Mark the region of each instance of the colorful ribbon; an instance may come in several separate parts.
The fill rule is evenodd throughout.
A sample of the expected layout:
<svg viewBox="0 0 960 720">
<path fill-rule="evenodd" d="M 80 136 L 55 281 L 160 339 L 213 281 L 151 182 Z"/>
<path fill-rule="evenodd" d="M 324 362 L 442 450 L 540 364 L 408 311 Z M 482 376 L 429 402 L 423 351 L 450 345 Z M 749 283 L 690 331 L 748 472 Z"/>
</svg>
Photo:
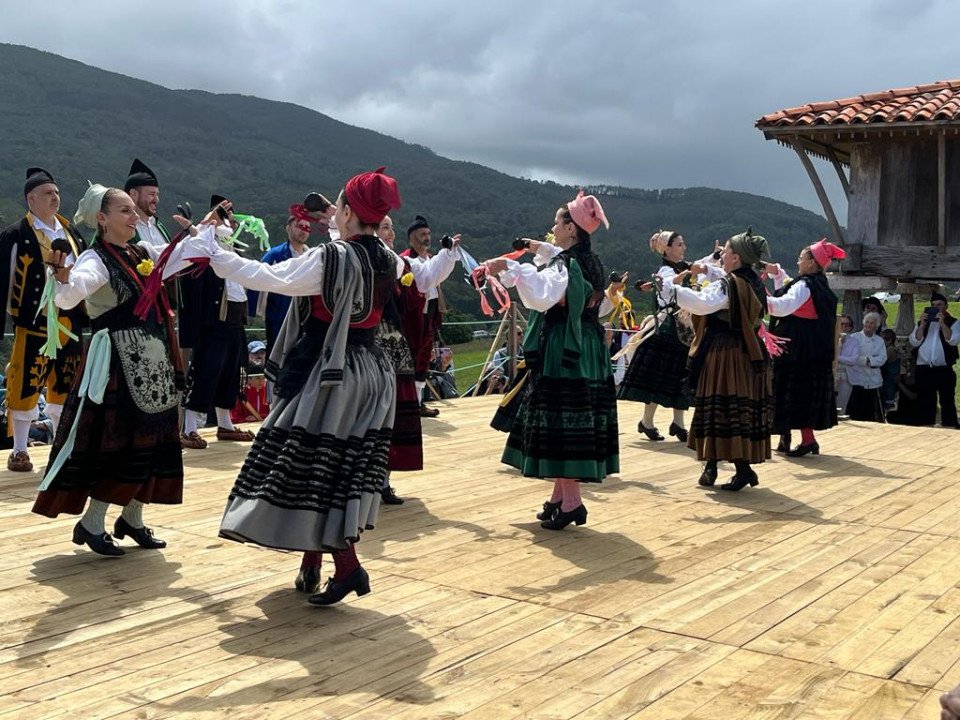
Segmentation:
<svg viewBox="0 0 960 720">
<path fill-rule="evenodd" d="M 34 321 L 38 319 L 41 313 L 45 311 L 47 319 L 46 326 L 46 341 L 40 349 L 40 354 L 50 359 L 56 359 L 58 350 L 64 346 L 60 338 L 60 332 L 77 341 L 79 337 L 72 333 L 68 327 L 61 322 L 55 302 L 57 281 L 52 271 L 48 271 L 40 302 Z"/>
<path fill-rule="evenodd" d="M 260 251 L 265 252 L 270 249 L 269 238 L 269 234 L 262 219 L 254 216 L 234 213 L 233 218 L 238 222 L 238 226 L 230 239 L 231 243 L 240 245 L 242 247 L 247 247 L 247 245 L 239 241 L 239 237 L 242 232 L 247 232 L 258 239 Z"/>
</svg>

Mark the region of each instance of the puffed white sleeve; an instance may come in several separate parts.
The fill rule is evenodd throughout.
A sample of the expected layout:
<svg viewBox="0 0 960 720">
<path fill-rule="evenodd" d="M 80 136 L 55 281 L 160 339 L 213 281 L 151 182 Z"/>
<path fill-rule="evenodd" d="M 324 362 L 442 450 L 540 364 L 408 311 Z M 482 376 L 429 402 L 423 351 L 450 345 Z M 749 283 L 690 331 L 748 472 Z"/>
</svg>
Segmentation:
<svg viewBox="0 0 960 720">
<path fill-rule="evenodd" d="M 195 248 L 191 238 L 187 236 L 179 241 L 172 249 L 163 271 L 163 280 L 167 279 L 189 266 L 191 262 L 186 258 L 199 256 L 195 254 L 191 254 L 191 250 Z M 138 245 L 146 251 L 153 262 L 157 262 L 161 253 L 165 250 L 167 246 L 157 246 L 142 240 Z M 202 240 L 207 236 L 214 237 L 213 225 L 200 226 L 197 237 Z"/>
<path fill-rule="evenodd" d="M 556 263 L 549 267 L 539 270 L 531 264 L 521 264 L 514 260 L 507 260 L 507 268 L 499 274 L 499 278 L 505 287 L 516 287 L 522 303 L 530 310 L 544 312 L 558 303 L 565 295 L 568 282 L 568 272 L 564 263 Z"/>
<path fill-rule="evenodd" d="M 93 250 L 84 250 L 70 269 L 67 283 L 57 284 L 54 302 L 58 308 L 71 309 L 109 282 L 108 272 L 98 254 Z"/>
<path fill-rule="evenodd" d="M 534 255 L 533 259 L 533 263 L 539 267 L 547 265 L 555 256 L 562 252 L 561 248 L 553 244 L 545 242 L 540 242 L 538 249 Z"/>
<path fill-rule="evenodd" d="M 306 296 L 319 294 L 322 286 L 323 262 L 324 257 L 323 246 L 310 248 L 301 255 L 274 265 L 268 265 L 257 260 L 249 260 L 228 249 L 221 247 L 212 234 L 202 232 L 187 240 L 183 253 L 184 258 L 207 257 L 210 261 L 210 266 L 219 277 L 233 281 L 249 289 L 276 293 L 289 296 Z"/>
<path fill-rule="evenodd" d="M 410 266 L 419 291 L 425 293 L 437 287 L 448 278 L 455 266 L 459 254 L 448 249 L 444 248 L 429 259 L 411 258 Z"/>
<path fill-rule="evenodd" d="M 794 282 L 789 287 L 786 293 L 778 297 L 767 296 L 767 305 L 770 315 L 778 317 L 785 317 L 794 313 L 805 303 L 810 299 L 811 295 L 809 288 L 805 282 Z"/>
<path fill-rule="evenodd" d="M 671 299 L 680 307 L 697 315 L 709 315 L 729 306 L 729 299 L 723 282 L 715 281 L 701 291 L 697 291 L 673 284 L 665 285 L 660 296 L 668 303 Z"/>
</svg>

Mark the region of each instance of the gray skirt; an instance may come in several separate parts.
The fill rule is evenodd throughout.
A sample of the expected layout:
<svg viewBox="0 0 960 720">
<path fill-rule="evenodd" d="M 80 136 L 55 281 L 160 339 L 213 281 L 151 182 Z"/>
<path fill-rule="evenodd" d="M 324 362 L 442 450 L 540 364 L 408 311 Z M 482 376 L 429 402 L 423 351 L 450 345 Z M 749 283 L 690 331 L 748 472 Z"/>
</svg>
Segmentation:
<svg viewBox="0 0 960 720">
<path fill-rule="evenodd" d="M 301 551 L 342 550 L 358 540 L 361 532 L 374 527 L 379 508 L 381 488 L 386 474 L 396 402 L 395 376 L 391 363 L 379 348 L 362 345 L 348 345 L 342 385 L 320 388 L 320 363 L 316 364 L 298 394 L 279 400 L 263 423 L 232 490 L 221 524 L 220 534 L 223 538 L 274 548 Z"/>
</svg>

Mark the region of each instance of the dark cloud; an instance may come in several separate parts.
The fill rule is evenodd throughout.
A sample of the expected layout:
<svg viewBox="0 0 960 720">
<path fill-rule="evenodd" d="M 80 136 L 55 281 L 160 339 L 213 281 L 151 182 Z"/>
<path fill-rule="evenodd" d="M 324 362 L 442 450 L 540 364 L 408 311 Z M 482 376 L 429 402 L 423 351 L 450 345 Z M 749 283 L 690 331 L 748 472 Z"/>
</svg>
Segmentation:
<svg viewBox="0 0 960 720">
<path fill-rule="evenodd" d="M 121 4 L 54 0 L 40 14 L 26 6 L 5 9 L 0 41 L 30 45 L 170 87 L 244 93 L 302 104 L 348 122 L 428 146 L 441 154 L 480 162 L 519 175 L 573 182 L 604 182 L 650 188 L 702 185 L 760 193 L 819 210 L 815 194 L 794 153 L 764 141 L 752 124 L 761 114 L 798 104 L 950 78 L 960 66 L 953 30 L 960 20 L 960 7 L 946 0 L 850 0 L 845 3 L 810 0 L 800 5 L 766 1 L 638 3 L 633 0 L 534 0 L 452 4 L 435 0 L 336 3 L 307 0 L 250 0 Z M 841 195 L 831 167 L 819 165 L 834 198 Z"/>
</svg>

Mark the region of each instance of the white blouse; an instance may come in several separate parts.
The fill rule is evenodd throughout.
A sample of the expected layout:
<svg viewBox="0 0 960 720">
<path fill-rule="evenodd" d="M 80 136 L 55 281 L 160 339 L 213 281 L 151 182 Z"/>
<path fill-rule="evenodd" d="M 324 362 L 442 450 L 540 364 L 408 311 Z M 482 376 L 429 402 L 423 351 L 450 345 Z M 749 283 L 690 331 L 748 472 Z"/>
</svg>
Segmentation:
<svg viewBox="0 0 960 720">
<path fill-rule="evenodd" d="M 58 308 L 71 309 L 109 283 L 109 274 L 100 257 L 94 249 L 84 250 L 71 267 L 67 283 L 57 284 L 55 302 Z M 188 247 L 182 240 L 172 251 L 163 272 L 163 279 L 167 279 L 191 264 L 184 256 L 195 257 L 188 251 Z M 157 261 L 165 247 L 140 243 L 139 246 L 145 249 L 153 262 Z"/>
<path fill-rule="evenodd" d="M 444 248 L 428 259 L 408 257 L 411 272 L 414 277 L 418 290 L 427 296 L 427 300 L 437 296 L 435 289 L 448 278 L 454 268 L 459 257 L 459 251 L 454 251 Z"/>
<path fill-rule="evenodd" d="M 767 305 L 770 315 L 778 317 L 785 317 L 793 314 L 811 298 L 811 292 L 806 282 L 793 282 L 785 293 L 779 297 L 768 296 Z M 778 274 L 771 274 L 776 289 L 781 289 L 785 283 L 792 280 L 781 267 Z"/>
<path fill-rule="evenodd" d="M 841 353 L 837 361 L 847 366 L 847 380 L 851 385 L 863 387 L 868 389 L 879 388 L 883 385 L 881 367 L 887 360 L 886 346 L 880 335 L 876 333 L 872 336 L 867 337 L 862 330 L 851 335 L 845 344 L 853 342 L 856 348 L 856 355 Z"/>
<path fill-rule="evenodd" d="M 507 268 L 499 273 L 499 278 L 505 287 L 515 287 L 522 303 L 530 310 L 545 312 L 558 303 L 565 295 L 568 283 L 568 271 L 565 263 L 559 262 L 539 270 L 533 265 L 520 263 L 515 260 L 506 259 Z"/>
</svg>

